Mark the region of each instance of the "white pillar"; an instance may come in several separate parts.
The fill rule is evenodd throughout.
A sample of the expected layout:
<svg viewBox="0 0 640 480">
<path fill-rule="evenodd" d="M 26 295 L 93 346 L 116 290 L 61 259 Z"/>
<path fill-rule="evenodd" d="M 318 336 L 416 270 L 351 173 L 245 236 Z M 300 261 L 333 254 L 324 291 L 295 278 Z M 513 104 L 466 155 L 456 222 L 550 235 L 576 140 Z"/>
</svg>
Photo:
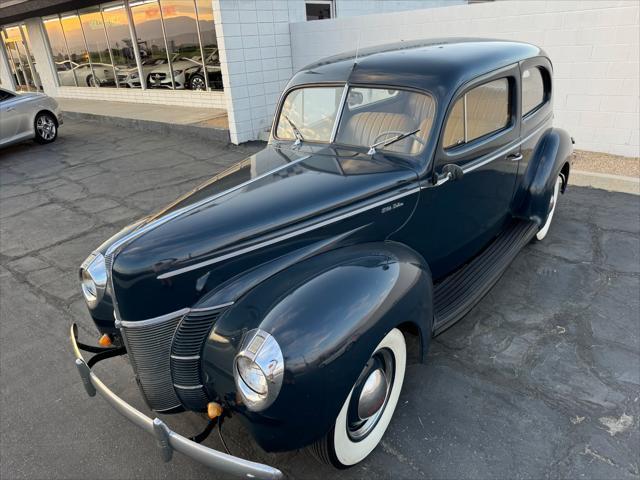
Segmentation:
<svg viewBox="0 0 640 480">
<path fill-rule="evenodd" d="M 304 20 L 304 8 L 300 8 L 301 2 L 255 0 L 251 2 L 240 2 L 236 0 L 213 0 L 215 21 L 228 114 L 231 141 L 236 144 L 252 140 L 267 138 L 279 96 L 293 72 L 289 27 L 290 22 Z"/>
<path fill-rule="evenodd" d="M 35 67 L 41 81 L 45 94 L 52 96 L 57 96 L 58 91 L 55 65 L 51 56 L 48 41 L 41 18 L 31 18 L 24 21 L 26 27 L 31 45 L 30 45 L 33 56 L 35 60 Z"/>
<path fill-rule="evenodd" d="M 15 83 L 10 67 L 5 47 L 4 42 L 0 40 L 0 81 L 2 88 L 10 90 L 15 91 L 16 87 Z"/>
</svg>

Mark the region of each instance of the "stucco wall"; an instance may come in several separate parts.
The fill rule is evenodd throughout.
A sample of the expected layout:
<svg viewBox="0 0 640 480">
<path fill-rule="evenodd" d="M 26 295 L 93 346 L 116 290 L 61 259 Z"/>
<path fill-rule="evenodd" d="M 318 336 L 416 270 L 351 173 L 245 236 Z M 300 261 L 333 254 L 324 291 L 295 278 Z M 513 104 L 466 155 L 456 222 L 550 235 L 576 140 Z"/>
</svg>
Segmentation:
<svg viewBox="0 0 640 480">
<path fill-rule="evenodd" d="M 435 37 L 470 36 L 488 37 L 528 41 L 541 46 L 548 52 L 554 64 L 556 125 L 566 128 L 576 139 L 576 148 L 639 157 L 640 130 L 639 119 L 639 79 L 640 3 L 636 0 L 601 0 L 581 1 L 537 0 L 517 1 L 505 0 L 492 3 L 454 6 L 406 12 L 391 13 L 291 24 L 292 59 L 294 71 L 319 58 L 355 48 L 356 44 L 370 46 L 395 41 Z"/>
<path fill-rule="evenodd" d="M 342 18 L 370 14 L 396 12 L 402 11 L 422 9 L 436 7 L 449 6 L 457 4 L 466 4 L 468 0 L 335 0 L 336 18 Z"/>
</svg>

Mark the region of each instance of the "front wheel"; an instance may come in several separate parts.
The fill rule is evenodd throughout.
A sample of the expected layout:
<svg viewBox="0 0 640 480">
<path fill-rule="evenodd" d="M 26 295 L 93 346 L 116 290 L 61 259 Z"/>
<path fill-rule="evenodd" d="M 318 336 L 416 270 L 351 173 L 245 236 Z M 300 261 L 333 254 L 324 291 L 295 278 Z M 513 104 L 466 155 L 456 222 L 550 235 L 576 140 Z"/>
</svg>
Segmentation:
<svg viewBox="0 0 640 480">
<path fill-rule="evenodd" d="M 547 235 L 551 225 L 554 215 L 562 183 L 562 177 L 560 174 L 557 178 L 552 195 L 550 199 L 550 209 L 545 223 L 542 227 L 537 233 L 535 237 L 537 241 L 542 241 Z"/>
<path fill-rule="evenodd" d="M 202 91 L 206 90 L 206 85 L 205 80 L 203 76 L 199 74 L 195 74 L 190 78 L 189 83 L 189 87 L 191 90 Z"/>
<path fill-rule="evenodd" d="M 37 115 L 34 122 L 35 131 L 35 135 L 34 139 L 36 143 L 44 144 L 53 142 L 57 136 L 57 122 L 54 116 L 50 113 L 46 112 L 42 112 Z"/>
<path fill-rule="evenodd" d="M 406 368 L 406 345 L 404 337 L 400 330 L 395 328 L 387 334 L 374 351 L 347 398 L 333 426 L 327 435 L 310 447 L 310 452 L 320 461 L 342 469 L 355 465 L 367 457 L 380 442 L 390 422 L 396 407 L 402 386 Z"/>
</svg>

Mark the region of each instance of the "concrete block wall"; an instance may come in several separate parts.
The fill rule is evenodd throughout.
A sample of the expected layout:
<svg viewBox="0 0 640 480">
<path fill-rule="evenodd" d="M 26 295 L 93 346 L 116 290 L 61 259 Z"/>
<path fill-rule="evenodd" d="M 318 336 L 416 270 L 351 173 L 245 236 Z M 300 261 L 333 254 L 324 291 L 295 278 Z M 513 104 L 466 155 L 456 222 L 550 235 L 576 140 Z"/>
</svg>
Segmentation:
<svg viewBox="0 0 640 480">
<path fill-rule="evenodd" d="M 554 102 L 557 125 L 566 129 L 576 138 L 576 148 L 629 156 L 640 156 L 639 83 L 640 2 L 636 0 L 534 0 L 520 1 L 504 0 L 495 2 L 372 15 L 291 24 L 292 61 L 294 71 L 319 58 L 355 48 L 358 41 L 361 47 L 398 41 L 435 37 L 473 36 L 527 41 L 542 46 L 550 56 L 554 65 Z"/>
<path fill-rule="evenodd" d="M 274 108 L 281 92 L 292 75 L 292 62 L 289 26 L 290 22 L 305 20 L 304 2 L 297 0 L 214 0 L 214 14 L 218 39 L 223 80 L 227 102 L 231 141 L 237 143 L 266 137 L 271 125 Z"/>
</svg>

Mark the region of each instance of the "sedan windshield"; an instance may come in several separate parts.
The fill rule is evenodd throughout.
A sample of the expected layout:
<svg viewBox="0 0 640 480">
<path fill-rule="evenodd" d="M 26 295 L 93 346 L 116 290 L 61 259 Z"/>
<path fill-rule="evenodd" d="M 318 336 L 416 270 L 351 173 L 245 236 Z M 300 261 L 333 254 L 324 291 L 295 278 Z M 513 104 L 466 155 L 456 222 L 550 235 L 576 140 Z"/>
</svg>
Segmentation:
<svg viewBox="0 0 640 480">
<path fill-rule="evenodd" d="M 276 129 L 276 138 L 301 142 L 318 142 L 366 148 L 370 153 L 380 150 L 415 156 L 422 151 L 430 132 L 436 107 L 431 96 L 421 93 L 397 89 L 362 87 L 350 87 L 347 95 L 343 102 L 344 86 L 317 87 L 297 88 L 288 94 L 283 103 Z"/>
</svg>

